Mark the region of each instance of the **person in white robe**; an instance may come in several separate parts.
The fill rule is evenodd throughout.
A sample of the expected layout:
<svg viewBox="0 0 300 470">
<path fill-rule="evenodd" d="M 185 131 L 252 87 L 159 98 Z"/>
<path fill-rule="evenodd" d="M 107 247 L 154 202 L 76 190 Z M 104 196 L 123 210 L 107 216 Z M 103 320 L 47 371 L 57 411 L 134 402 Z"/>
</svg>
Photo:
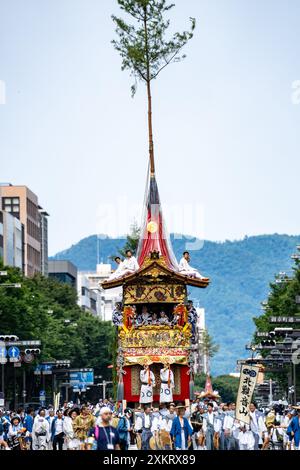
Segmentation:
<svg viewBox="0 0 300 470">
<path fill-rule="evenodd" d="M 291 446 L 291 437 L 287 434 L 287 430 L 294 416 L 294 415 L 293 411 L 289 409 L 290 410 L 286 410 L 281 425 L 281 427 L 283 431 L 283 444 L 284 450 L 290 450 Z"/>
<path fill-rule="evenodd" d="M 48 444 L 51 438 L 49 422 L 45 416 L 45 411 L 43 408 L 36 417 L 35 417 L 32 430 L 32 450 L 48 450 L 49 447 Z"/>
<path fill-rule="evenodd" d="M 174 375 L 172 370 L 171 370 L 169 362 L 166 361 L 163 368 L 160 371 L 161 386 L 160 389 L 160 403 L 169 403 L 173 402 L 173 390 L 175 386 L 174 379 Z"/>
<path fill-rule="evenodd" d="M 123 263 L 120 257 L 115 257 L 114 260 L 118 266 L 116 270 L 109 276 L 108 280 L 113 280 L 123 276 L 124 269 L 123 267 Z"/>
<path fill-rule="evenodd" d="M 127 250 L 126 253 L 126 257 L 124 261 L 123 262 L 123 266 L 126 271 L 130 273 L 133 273 L 139 269 L 139 265 L 136 258 L 133 255 L 131 251 L 132 250 Z"/>
<path fill-rule="evenodd" d="M 140 401 L 138 401 L 142 404 L 152 404 L 153 400 L 153 388 L 156 384 L 154 375 L 150 368 L 149 364 L 145 364 L 143 369 L 140 372 L 141 389 L 140 392 Z"/>
<path fill-rule="evenodd" d="M 158 321 L 159 324 L 162 325 L 170 325 L 170 321 L 167 315 L 164 311 L 161 311 L 160 313 L 160 317 Z"/>
<path fill-rule="evenodd" d="M 185 251 L 179 263 L 179 272 L 180 274 L 195 278 L 202 279 L 208 279 L 206 278 L 200 274 L 198 270 L 190 266 L 189 261 L 190 263 L 190 256 L 189 252 Z"/>
<path fill-rule="evenodd" d="M 65 417 L 64 421 L 63 422 L 63 429 L 65 436 L 66 446 L 68 450 L 79 450 L 80 448 L 80 441 L 75 436 L 74 428 L 73 427 L 73 423 L 76 418 L 80 413 L 79 410 L 71 410 Z"/>
<path fill-rule="evenodd" d="M 266 427 L 264 418 L 263 414 L 258 411 L 254 403 L 250 403 L 250 428 L 252 432 L 255 439 L 255 445 L 254 450 L 258 450 L 259 449 L 259 445 L 263 444 L 265 440 L 265 436 L 267 436 L 267 427 Z"/>
<path fill-rule="evenodd" d="M 250 429 L 249 425 L 240 422 L 240 426 L 238 434 L 239 450 L 246 450 L 250 451 L 254 450 L 255 444 L 255 439 L 253 434 Z"/>
<path fill-rule="evenodd" d="M 143 306 L 142 309 L 142 313 L 137 317 L 136 326 L 146 326 L 152 323 L 152 319 L 151 315 L 148 311 L 147 306 Z"/>
</svg>

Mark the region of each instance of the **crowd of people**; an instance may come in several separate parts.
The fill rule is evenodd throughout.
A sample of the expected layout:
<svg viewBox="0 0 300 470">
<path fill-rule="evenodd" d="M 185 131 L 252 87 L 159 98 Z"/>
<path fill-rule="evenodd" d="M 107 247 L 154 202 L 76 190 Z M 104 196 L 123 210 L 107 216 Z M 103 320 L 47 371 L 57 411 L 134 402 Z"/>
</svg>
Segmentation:
<svg viewBox="0 0 300 470">
<path fill-rule="evenodd" d="M 133 317 L 131 320 L 131 326 L 137 328 L 145 326 L 166 326 L 173 327 L 177 325 L 183 326 L 184 322 L 181 315 L 177 311 L 175 305 L 173 313 L 169 313 L 162 309 L 158 311 L 149 311 L 149 307 L 146 305 L 142 305 L 140 311 L 138 312 L 135 305 L 131 307 L 134 312 Z M 198 315 L 197 311 L 193 304 L 193 300 L 188 300 L 186 304 L 187 312 L 187 321 L 192 325 L 192 341 L 196 336 L 196 327 Z M 115 305 L 112 316 L 112 322 L 117 327 L 122 327 L 124 322 L 122 303 L 118 301 Z"/>
<path fill-rule="evenodd" d="M 264 450 L 268 449 L 283 450 L 300 450 L 300 406 L 291 406 L 275 405 L 271 409 L 258 410 L 254 402 L 250 406 L 250 424 L 235 420 L 235 403 L 217 403 L 206 399 L 202 402 L 199 398 L 189 405 L 161 404 L 156 408 L 146 404 L 135 409 L 126 408 L 122 411 L 119 405 L 110 400 L 101 401 L 94 406 L 89 403 L 79 406 L 72 403 L 65 403 L 56 413 L 52 406 L 35 410 L 30 408 L 25 411 L 21 408 L 14 412 L 0 409 L 0 449 L 5 450 L 86 450 L 131 450 L 135 449 L 150 450 L 230 450 Z"/>
</svg>

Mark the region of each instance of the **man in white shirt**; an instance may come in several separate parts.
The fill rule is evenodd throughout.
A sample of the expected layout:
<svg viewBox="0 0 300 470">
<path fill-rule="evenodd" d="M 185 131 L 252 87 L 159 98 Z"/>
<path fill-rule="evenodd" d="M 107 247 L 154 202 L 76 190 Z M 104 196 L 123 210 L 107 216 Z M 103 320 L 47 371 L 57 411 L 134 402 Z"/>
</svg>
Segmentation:
<svg viewBox="0 0 300 470">
<path fill-rule="evenodd" d="M 197 269 L 191 267 L 189 263 L 190 261 L 190 255 L 188 251 L 185 251 L 179 263 L 179 273 L 187 276 L 204 280 L 208 280 L 208 278 L 203 277 L 199 272 Z"/>
<path fill-rule="evenodd" d="M 215 414 L 213 410 L 213 405 L 212 403 L 208 403 L 207 408 L 207 412 L 204 414 L 203 419 L 203 431 L 205 435 L 206 439 L 206 449 L 209 450 L 214 450 L 214 434 L 220 431 L 221 425 L 220 420 L 216 420 L 215 418 Z"/>
<path fill-rule="evenodd" d="M 267 435 L 267 429 L 265 423 L 263 414 L 258 411 L 255 404 L 251 403 L 249 408 L 250 410 L 250 428 L 252 432 L 255 439 L 255 445 L 254 450 L 259 450 L 259 445 L 263 444 L 265 439 L 265 435 Z"/>
<path fill-rule="evenodd" d="M 63 414 L 61 410 L 57 410 L 57 415 L 55 418 L 52 423 L 52 427 L 51 432 L 52 432 L 53 450 L 57 451 L 57 447 L 58 445 L 58 450 L 63 450 L 64 438 L 64 431 L 63 426 L 64 418 Z"/>
<path fill-rule="evenodd" d="M 137 432 L 141 432 L 141 439 L 142 443 L 141 450 L 148 450 L 150 449 L 150 445 L 149 441 L 152 436 L 155 429 L 154 420 L 152 416 L 151 409 L 150 405 L 145 405 L 144 410 L 144 412 L 140 414 L 142 415 L 136 417 L 135 427 L 135 431 Z"/>
<path fill-rule="evenodd" d="M 118 266 L 116 270 L 112 273 L 108 279 L 108 280 L 112 280 L 117 279 L 125 275 L 124 264 L 121 259 L 120 257 L 115 257 L 114 260 Z"/>
<path fill-rule="evenodd" d="M 238 441 L 240 429 L 240 425 L 239 421 L 235 419 L 235 412 L 231 408 L 225 412 L 225 415 L 223 423 L 224 439 L 224 444 L 225 450 L 239 450 L 239 441 Z M 231 406 L 231 404 L 228 405 Z"/>
<path fill-rule="evenodd" d="M 131 250 L 127 250 L 126 253 L 126 257 L 123 263 L 124 270 L 131 274 L 138 270 L 139 269 L 139 265 L 136 258 L 133 255 Z"/>
</svg>

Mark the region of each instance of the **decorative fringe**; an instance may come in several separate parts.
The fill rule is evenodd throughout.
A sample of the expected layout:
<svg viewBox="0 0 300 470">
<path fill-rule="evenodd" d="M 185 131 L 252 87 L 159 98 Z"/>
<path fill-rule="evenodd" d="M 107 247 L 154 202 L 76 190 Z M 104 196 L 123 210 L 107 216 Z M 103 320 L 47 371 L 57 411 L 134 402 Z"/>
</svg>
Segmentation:
<svg viewBox="0 0 300 470">
<path fill-rule="evenodd" d="M 119 402 L 124 400 L 124 386 L 123 379 L 121 379 L 120 381 L 119 379 L 117 390 L 117 401 Z"/>
</svg>

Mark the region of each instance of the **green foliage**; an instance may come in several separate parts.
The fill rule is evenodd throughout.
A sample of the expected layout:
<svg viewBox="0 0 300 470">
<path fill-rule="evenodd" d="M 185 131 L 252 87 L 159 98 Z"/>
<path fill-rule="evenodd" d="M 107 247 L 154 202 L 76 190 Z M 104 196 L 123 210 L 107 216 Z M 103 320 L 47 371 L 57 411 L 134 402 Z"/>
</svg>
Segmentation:
<svg viewBox="0 0 300 470">
<path fill-rule="evenodd" d="M 171 10 L 175 5 L 166 3 L 166 0 L 117 0 L 121 10 L 130 16 L 133 23 L 127 23 L 124 19 L 114 16 L 112 18 L 116 26 L 116 31 L 119 39 L 112 41 L 115 48 L 119 53 L 122 59 L 122 70 L 129 70 L 131 75 L 135 78 L 135 83 L 132 87 L 132 96 L 136 91 L 136 85 L 138 79 L 149 83 L 156 78 L 165 67 L 173 62 L 178 62 L 186 57 L 181 53 L 182 49 L 193 36 L 193 32 L 195 28 L 195 19 L 190 17 L 191 27 L 190 31 L 178 32 L 167 38 L 167 32 L 170 25 L 170 21 L 165 19 L 165 14 Z"/>
<path fill-rule="evenodd" d="M 202 334 L 201 351 L 204 356 L 206 356 L 207 364 L 207 369 L 210 374 L 210 369 L 211 359 L 218 353 L 219 349 L 219 345 L 215 343 L 212 337 L 208 332 L 207 330 L 208 329 L 204 330 Z"/>
<path fill-rule="evenodd" d="M 283 316 L 292 317 L 296 315 L 300 315 L 300 304 L 296 302 L 296 297 L 300 295 L 300 262 L 296 259 L 293 271 L 293 275 L 290 279 L 280 280 L 279 276 L 275 276 L 275 282 L 270 284 L 270 293 L 267 300 L 264 313 L 260 316 L 253 318 L 258 332 L 267 332 L 274 329 L 274 324 L 270 323 L 270 317 L 275 316 Z M 281 327 L 286 327 L 291 326 L 288 324 L 282 324 Z M 260 339 L 255 337 L 254 340 L 260 343 Z"/>
<path fill-rule="evenodd" d="M 126 242 L 123 248 L 119 249 L 119 254 L 124 257 L 126 256 L 126 252 L 127 250 L 131 250 L 134 255 L 136 254 L 140 237 L 141 232 L 140 228 L 136 222 L 135 222 L 131 225 L 130 229 L 130 233 L 127 236 Z"/>
<path fill-rule="evenodd" d="M 88 313 L 82 311 L 77 304 L 77 293 L 72 287 L 61 283 L 52 278 L 45 278 L 39 275 L 31 279 L 23 277 L 22 273 L 16 268 L 4 267 L 0 263 L 0 269 L 8 271 L 8 277 L 0 277 L 0 315 L 1 334 L 16 334 L 22 340 L 40 339 L 42 343 L 40 361 L 64 359 L 69 359 L 74 367 L 94 367 L 96 373 L 100 373 L 105 378 L 110 375 L 106 367 L 112 363 L 112 346 L 114 335 L 114 329 L 110 322 L 102 322 Z M 8 288 L 1 287 L 5 283 L 17 283 L 21 283 L 21 288 Z M 67 324 L 64 320 L 70 320 Z"/>
<path fill-rule="evenodd" d="M 227 402 L 235 402 L 236 400 L 239 384 L 239 380 L 238 378 L 227 375 L 223 375 L 216 377 L 213 381 L 213 385 L 214 389 L 218 391 L 222 399 L 222 401 Z"/>
<path fill-rule="evenodd" d="M 219 350 L 219 345 L 215 343 L 212 337 L 208 332 L 206 329 L 203 333 L 202 338 L 202 348 L 203 354 L 207 355 L 210 358 L 214 357 L 217 353 Z"/>
<path fill-rule="evenodd" d="M 300 314 L 300 304 L 295 300 L 300 294 L 300 261 L 296 259 L 293 269 L 293 275 L 289 278 L 288 276 L 284 276 L 280 279 L 279 275 L 275 275 L 275 282 L 270 283 L 270 292 L 264 308 L 264 313 L 261 315 L 253 319 L 257 332 L 269 332 L 274 330 L 274 323 L 270 323 L 270 317 L 275 316 L 293 317 Z M 267 377 L 271 378 L 279 383 L 282 390 L 286 390 L 288 383 L 288 375 L 291 369 L 289 365 L 285 365 L 280 372 L 270 372 Z M 254 343 L 261 343 L 261 338 L 254 334 L 253 339 Z M 270 352 L 266 349 L 261 351 L 263 356 L 267 356 Z M 289 327 L 292 325 L 288 323 L 282 323 L 280 327 Z M 285 338 L 282 336 L 281 341 Z"/>
<path fill-rule="evenodd" d="M 277 234 L 246 237 L 242 240 L 219 242 L 204 241 L 202 249 L 193 250 L 186 244 L 196 242 L 195 238 L 177 234 L 170 236 L 175 254 L 179 260 L 185 248 L 189 250 L 192 258 L 191 265 L 200 269 L 201 272 L 211 278 L 211 285 L 206 290 L 193 288 L 189 288 L 189 297 L 206 309 L 206 322 L 209 332 L 220 346 L 220 350 L 212 360 L 212 374 L 222 374 L 231 372 L 236 370 L 236 360 L 248 357 L 248 353 L 245 349 L 245 345 L 249 343 L 254 331 L 253 317 L 260 315 L 260 304 L 267 296 L 269 290 L 269 283 L 276 273 L 283 271 L 290 272 L 292 263 L 290 256 L 294 252 L 296 245 L 300 243 L 300 236 L 279 235 Z M 81 270 L 94 270 L 97 262 L 97 235 L 82 240 L 77 244 L 56 255 L 54 259 L 66 259 L 72 261 Z M 101 253 L 105 260 L 120 247 L 124 244 L 124 240 L 103 237 L 101 244 Z"/>
</svg>

